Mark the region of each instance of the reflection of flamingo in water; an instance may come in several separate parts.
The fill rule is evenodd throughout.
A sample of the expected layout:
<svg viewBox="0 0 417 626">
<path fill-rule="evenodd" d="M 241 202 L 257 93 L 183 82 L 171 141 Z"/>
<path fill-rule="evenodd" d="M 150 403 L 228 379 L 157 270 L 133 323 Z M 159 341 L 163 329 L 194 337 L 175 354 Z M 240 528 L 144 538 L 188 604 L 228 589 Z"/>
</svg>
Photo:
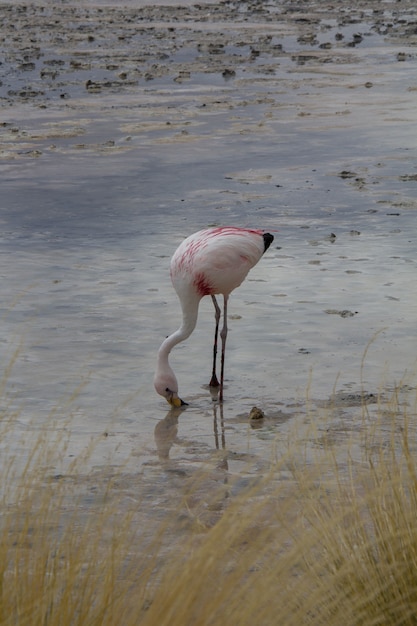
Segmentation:
<svg viewBox="0 0 417 626">
<path fill-rule="evenodd" d="M 162 464 L 170 463 L 170 453 L 171 449 L 174 444 L 185 445 L 178 437 L 178 420 L 184 406 L 175 407 L 171 406 L 166 416 L 156 424 L 154 431 L 154 437 L 158 456 Z M 223 410 L 223 404 L 219 404 L 220 414 L 220 434 L 219 432 L 217 410 L 217 405 L 213 403 L 213 430 L 215 447 L 216 451 L 221 452 L 216 458 L 217 459 L 216 468 L 223 470 L 228 470 L 228 456 L 226 448 L 226 437 Z"/>
<path fill-rule="evenodd" d="M 154 385 L 157 392 L 173 406 L 180 406 L 185 403 L 178 397 L 178 385 L 177 380 L 168 360 L 169 355 L 173 347 L 190 336 L 197 323 L 199 302 L 203 296 L 210 295 L 214 304 L 216 321 L 213 354 L 213 370 L 209 386 L 219 388 L 219 401 L 223 402 L 224 366 L 227 331 L 227 304 L 230 293 L 242 283 L 251 268 L 255 266 L 274 239 L 273 235 L 259 230 L 231 227 L 218 227 L 200 231 L 190 236 L 182 242 L 171 259 L 171 279 L 181 303 L 183 317 L 181 326 L 162 343 L 158 353 L 157 368 L 154 379 Z M 214 294 L 222 294 L 224 299 L 223 314 L 223 326 L 220 334 L 222 342 L 220 384 L 216 374 L 216 359 L 219 323 L 221 311 Z"/>
</svg>

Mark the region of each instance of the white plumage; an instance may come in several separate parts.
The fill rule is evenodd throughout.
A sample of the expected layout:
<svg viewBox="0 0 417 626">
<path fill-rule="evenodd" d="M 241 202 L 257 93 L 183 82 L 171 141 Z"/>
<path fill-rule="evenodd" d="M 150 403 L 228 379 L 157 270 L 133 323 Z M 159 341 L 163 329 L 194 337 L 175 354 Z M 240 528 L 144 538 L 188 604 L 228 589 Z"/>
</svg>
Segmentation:
<svg viewBox="0 0 417 626">
<path fill-rule="evenodd" d="M 249 271 L 260 259 L 274 239 L 272 235 L 261 230 L 232 227 L 218 227 L 200 231 L 190 236 L 182 242 L 171 259 L 171 280 L 180 300 L 183 318 L 180 328 L 163 342 L 158 352 L 157 368 L 154 379 L 155 390 L 173 406 L 185 404 L 178 396 L 178 383 L 168 360 L 169 353 L 176 344 L 186 339 L 194 330 L 197 320 L 199 303 L 202 297 L 211 295 L 215 309 L 216 325 L 213 353 L 213 370 L 210 385 L 219 388 L 219 400 L 223 402 L 224 361 L 227 332 L 227 303 L 230 293 L 242 283 Z M 222 293 L 224 299 L 223 316 L 223 327 L 220 334 L 222 340 L 221 371 L 220 383 L 218 382 L 216 372 L 216 360 L 219 323 L 221 312 L 215 296 Z"/>
</svg>

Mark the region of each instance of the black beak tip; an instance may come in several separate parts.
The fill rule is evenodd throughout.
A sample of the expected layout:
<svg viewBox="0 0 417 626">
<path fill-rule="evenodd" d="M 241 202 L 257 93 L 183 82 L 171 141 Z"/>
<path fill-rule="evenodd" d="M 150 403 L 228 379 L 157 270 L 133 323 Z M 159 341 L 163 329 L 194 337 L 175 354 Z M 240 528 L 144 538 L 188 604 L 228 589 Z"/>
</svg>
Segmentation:
<svg viewBox="0 0 417 626">
<path fill-rule="evenodd" d="M 264 252 L 269 248 L 272 243 L 274 239 L 274 237 L 272 234 L 268 233 L 264 233 L 263 235 L 264 243 Z"/>
</svg>

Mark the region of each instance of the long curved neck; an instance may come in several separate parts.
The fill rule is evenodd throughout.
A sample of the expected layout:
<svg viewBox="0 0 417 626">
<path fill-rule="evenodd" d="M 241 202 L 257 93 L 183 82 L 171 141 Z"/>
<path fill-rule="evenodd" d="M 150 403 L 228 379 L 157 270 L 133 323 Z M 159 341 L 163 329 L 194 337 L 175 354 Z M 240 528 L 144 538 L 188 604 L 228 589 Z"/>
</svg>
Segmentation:
<svg viewBox="0 0 417 626">
<path fill-rule="evenodd" d="M 193 331 L 197 323 L 199 302 L 201 298 L 197 296 L 192 297 L 181 301 L 183 319 L 180 328 L 164 340 L 159 349 L 158 354 L 158 365 L 164 365 L 168 364 L 168 356 L 174 346 L 188 338 Z"/>
</svg>

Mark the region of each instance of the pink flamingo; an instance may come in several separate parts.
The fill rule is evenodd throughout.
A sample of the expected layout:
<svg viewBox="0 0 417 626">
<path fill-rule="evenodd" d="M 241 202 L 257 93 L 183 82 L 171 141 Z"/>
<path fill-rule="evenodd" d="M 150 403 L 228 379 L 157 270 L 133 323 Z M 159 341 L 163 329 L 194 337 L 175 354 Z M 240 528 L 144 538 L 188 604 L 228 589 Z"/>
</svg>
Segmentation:
<svg viewBox="0 0 417 626">
<path fill-rule="evenodd" d="M 164 340 L 158 352 L 157 367 L 154 379 L 155 390 L 172 405 L 177 407 L 186 404 L 178 397 L 178 382 L 167 358 L 174 346 L 188 338 L 195 328 L 197 321 L 199 304 L 202 297 L 211 295 L 215 310 L 215 332 L 213 354 L 213 367 L 210 387 L 219 387 L 219 401 L 223 402 L 224 367 L 227 330 L 227 304 L 230 293 L 242 283 L 251 268 L 257 264 L 274 239 L 273 235 L 260 230 L 231 227 L 217 227 L 199 231 L 185 239 L 176 250 L 171 261 L 171 279 L 180 301 L 182 309 L 182 323 L 179 329 Z M 222 343 L 220 384 L 216 374 L 216 363 L 219 323 L 222 312 L 214 294 L 222 294 L 224 299 L 223 314 L 223 326 L 220 334 Z"/>
</svg>

